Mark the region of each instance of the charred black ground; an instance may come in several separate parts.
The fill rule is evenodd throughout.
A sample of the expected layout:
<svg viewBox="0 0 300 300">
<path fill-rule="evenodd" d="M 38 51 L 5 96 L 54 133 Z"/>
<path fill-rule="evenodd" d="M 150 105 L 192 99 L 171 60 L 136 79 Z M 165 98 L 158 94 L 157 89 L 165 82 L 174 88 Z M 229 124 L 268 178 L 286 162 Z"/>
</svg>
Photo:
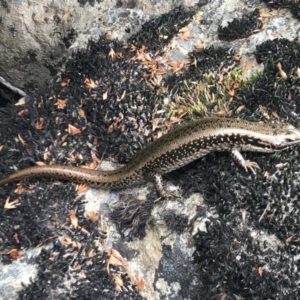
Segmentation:
<svg viewBox="0 0 300 300">
<path fill-rule="evenodd" d="M 151 141 L 154 135 L 153 120 L 165 121 L 168 109 L 163 104 L 164 96 L 185 95 L 183 81 L 204 80 L 204 75 L 231 72 L 239 63 L 233 51 L 227 48 L 208 48 L 202 51 L 189 53 L 189 57 L 193 63 L 182 73 L 170 76 L 162 81 L 162 87 L 167 89 L 162 92 L 159 86 L 153 86 L 142 77 L 150 71 L 142 64 L 133 58 L 136 51 L 116 40 L 109 40 L 103 36 L 97 41 L 90 41 L 87 48 L 74 54 L 67 64 L 60 84 L 54 84 L 34 97 L 29 98 L 24 106 L 9 105 L 4 109 L 0 109 L 0 145 L 5 144 L 0 153 L 0 176 L 13 172 L 15 168 L 24 168 L 37 162 L 81 165 L 91 162 L 95 154 L 100 158 L 112 158 L 118 162 L 126 162 L 141 148 Z M 200 192 L 204 194 L 205 205 L 197 208 L 198 215 L 204 217 L 207 210 L 213 211 L 215 216 L 206 221 L 207 233 L 200 232 L 193 238 L 196 249 L 192 264 L 178 248 L 165 247 L 159 270 L 164 273 L 166 282 L 173 282 L 175 272 L 180 273 L 184 287 L 179 296 L 197 299 L 214 299 L 226 295 L 226 299 L 235 299 L 237 295 L 246 299 L 296 299 L 299 295 L 298 289 L 300 277 L 298 273 L 299 237 L 299 150 L 295 148 L 274 155 L 246 154 L 247 159 L 255 161 L 262 167 L 256 176 L 245 172 L 232 163 L 228 154 L 212 154 L 182 169 L 169 174 L 167 178 L 180 185 L 186 198 L 193 192 Z M 0 207 L 10 196 L 10 201 L 21 199 L 20 206 L 13 210 L 0 210 L 0 251 L 33 247 L 50 238 L 54 248 L 43 252 L 36 262 L 39 266 L 38 279 L 20 292 L 19 299 L 40 299 L 45 297 L 60 299 L 142 299 L 125 273 L 111 265 L 110 271 L 120 272 L 126 288 L 119 292 L 115 292 L 115 284 L 105 269 L 109 258 L 107 253 L 98 251 L 95 242 L 104 240 L 107 234 L 104 229 L 99 231 L 100 222 L 90 220 L 84 217 L 83 199 L 77 199 L 74 187 L 68 183 L 54 183 L 49 180 L 32 179 L 25 183 L 26 190 L 20 196 L 12 185 L 0 189 Z M 279 39 L 266 42 L 257 47 L 256 55 L 257 61 L 264 64 L 264 71 L 252 84 L 238 88 L 229 107 L 235 116 L 255 121 L 264 120 L 288 121 L 298 127 L 300 85 L 296 69 L 300 53 L 299 42 Z M 166 40 L 178 33 L 178 28 L 190 22 L 194 11 L 188 11 L 178 8 L 156 20 L 147 23 L 140 32 L 128 40 L 137 48 L 145 45 L 152 55 L 158 50 L 161 54 L 166 43 L 156 33 L 164 34 L 165 26 L 168 33 Z M 151 223 L 152 195 L 142 206 L 130 195 L 122 195 L 119 205 L 111 216 L 121 232 L 130 230 L 129 238 L 142 238 L 145 233 L 145 226 Z M 172 230 L 182 234 L 184 229 L 192 231 L 194 220 L 188 221 L 186 217 L 173 211 L 162 212 L 162 217 Z M 80 226 L 88 231 L 89 235 L 78 229 L 69 229 L 69 215 L 72 210 L 76 212 Z M 62 245 L 56 236 L 67 233 L 74 243 Z M 276 235 L 277 243 L 272 244 L 263 234 Z M 9 255 L 1 255 L 3 263 L 12 263 Z M 202 283 L 195 286 L 189 283 L 196 277 Z M 218 93 L 217 86 L 211 85 L 209 91 Z M 76 279 L 76 284 L 66 284 L 71 277 Z M 69 124 L 73 126 L 79 131 L 70 130 Z M 253 231 L 262 238 L 254 238 Z M 245 109 L 236 112 L 243 104 Z M 287 74 L 284 79 L 281 70 Z M 215 104 L 207 109 L 212 111 Z M 86 255 L 93 251 L 93 256 Z M 175 259 L 182 256 L 181 261 Z"/>
<path fill-rule="evenodd" d="M 220 26 L 218 29 L 218 35 L 221 40 L 225 40 L 230 41 L 238 39 L 246 38 L 253 34 L 253 33 L 257 32 L 261 29 L 262 25 L 262 22 L 258 19 L 259 17 L 259 9 L 255 9 L 254 11 L 244 15 L 241 19 L 235 19 L 231 22 L 229 22 L 227 26 L 223 27 Z"/>
<path fill-rule="evenodd" d="M 5 84 L 0 83 L 0 107 L 4 107 L 11 103 L 15 104 L 21 97 L 22 99 L 22 95 L 21 95 L 4 85 Z"/>
<path fill-rule="evenodd" d="M 279 9 L 280 8 L 288 8 L 291 13 L 293 17 L 299 20 L 300 16 L 300 5 L 298 1 L 288 0 L 263 0 L 263 1 L 268 7 L 273 8 Z"/>
<path fill-rule="evenodd" d="M 147 50 L 148 50 L 154 53 L 158 51 L 162 54 L 164 47 L 168 45 L 171 40 L 179 31 L 182 28 L 189 24 L 192 18 L 196 11 L 195 8 L 188 9 L 180 5 L 168 13 L 163 14 L 157 18 L 149 21 L 142 25 L 142 29 L 138 33 L 133 35 L 128 39 L 128 43 L 140 48 L 144 45 L 147 45 Z M 202 6 L 202 4 L 198 6 Z"/>
</svg>

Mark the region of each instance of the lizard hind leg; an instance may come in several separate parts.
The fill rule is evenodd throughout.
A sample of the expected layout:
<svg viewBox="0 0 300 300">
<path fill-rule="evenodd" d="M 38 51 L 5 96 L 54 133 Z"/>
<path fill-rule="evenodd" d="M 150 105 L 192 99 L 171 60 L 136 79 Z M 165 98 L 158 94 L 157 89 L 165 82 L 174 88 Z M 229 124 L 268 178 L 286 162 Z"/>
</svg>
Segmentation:
<svg viewBox="0 0 300 300">
<path fill-rule="evenodd" d="M 158 174 L 155 174 L 150 177 L 152 182 L 154 183 L 156 191 L 159 197 L 160 197 L 159 200 L 162 199 L 176 199 L 180 198 L 173 193 L 165 189 L 162 176 Z"/>
</svg>

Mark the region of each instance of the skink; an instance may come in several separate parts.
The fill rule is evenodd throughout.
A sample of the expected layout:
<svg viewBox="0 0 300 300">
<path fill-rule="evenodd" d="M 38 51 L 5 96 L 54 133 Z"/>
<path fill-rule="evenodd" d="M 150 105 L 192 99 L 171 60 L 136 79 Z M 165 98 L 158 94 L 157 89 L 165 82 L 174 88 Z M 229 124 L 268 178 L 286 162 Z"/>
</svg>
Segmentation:
<svg viewBox="0 0 300 300">
<path fill-rule="evenodd" d="M 125 188 L 146 181 L 151 181 L 154 183 L 159 196 L 163 198 L 168 197 L 168 192 L 166 192 L 163 186 L 162 175 L 179 168 L 214 151 L 226 151 L 230 152 L 232 157 L 247 171 L 249 169 L 254 172 L 259 167 L 256 163 L 244 159 L 240 152 L 247 151 L 270 153 L 282 150 L 300 144 L 300 131 L 290 124 L 279 123 L 274 124 L 258 123 L 250 122 L 237 119 L 225 118 L 206 118 L 189 122 L 177 127 L 161 137 L 145 148 L 138 152 L 130 162 L 125 166 L 112 171 L 107 171 L 93 170 L 71 166 L 54 165 L 36 166 L 18 171 L 0 180 L 0 186 L 32 177 L 49 177 L 81 183 L 86 183 L 94 187 L 109 188 Z"/>
</svg>

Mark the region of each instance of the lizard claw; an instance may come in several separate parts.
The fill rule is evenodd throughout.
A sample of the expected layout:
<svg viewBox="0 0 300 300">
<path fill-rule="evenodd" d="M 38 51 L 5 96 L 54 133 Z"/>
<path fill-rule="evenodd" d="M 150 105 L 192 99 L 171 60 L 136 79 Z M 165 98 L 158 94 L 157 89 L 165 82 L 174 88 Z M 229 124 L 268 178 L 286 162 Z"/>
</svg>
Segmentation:
<svg viewBox="0 0 300 300">
<path fill-rule="evenodd" d="M 243 166 L 248 173 L 248 168 L 254 173 L 252 174 L 256 174 L 255 170 L 253 169 L 260 169 L 259 165 L 255 162 L 249 161 L 250 160 L 245 160 L 243 164 Z"/>
</svg>

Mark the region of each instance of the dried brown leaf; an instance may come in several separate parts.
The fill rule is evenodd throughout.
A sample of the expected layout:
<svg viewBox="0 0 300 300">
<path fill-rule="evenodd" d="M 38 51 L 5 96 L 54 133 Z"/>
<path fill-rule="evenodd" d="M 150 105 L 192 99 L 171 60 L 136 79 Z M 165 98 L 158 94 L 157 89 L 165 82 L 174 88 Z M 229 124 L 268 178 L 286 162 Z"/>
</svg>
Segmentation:
<svg viewBox="0 0 300 300">
<path fill-rule="evenodd" d="M 108 54 L 108 58 L 109 56 L 113 62 L 115 59 L 115 50 L 114 52 L 113 48 L 111 48 Z"/>
<path fill-rule="evenodd" d="M 22 144 L 23 145 L 27 144 L 26 143 L 24 139 L 22 138 L 20 134 L 18 134 L 18 138 L 19 140 Z"/>
<path fill-rule="evenodd" d="M 170 61 L 168 64 L 170 69 L 175 73 L 179 72 L 180 71 L 184 68 L 185 64 L 185 62 L 183 61 Z"/>
<path fill-rule="evenodd" d="M 288 237 L 285 242 L 286 242 L 286 244 L 290 243 L 291 241 L 294 237 L 294 235 L 293 235 L 289 237 Z"/>
<path fill-rule="evenodd" d="M 122 291 L 122 288 L 124 285 L 123 281 L 120 274 L 113 273 L 111 274 L 113 278 L 115 283 L 115 287 L 117 291 Z"/>
<path fill-rule="evenodd" d="M 93 211 L 91 212 L 87 215 L 87 219 L 91 220 L 92 222 L 97 223 L 99 219 L 99 214 Z"/>
<path fill-rule="evenodd" d="M 86 228 L 81 227 L 79 227 L 81 232 L 87 235 L 90 233 L 85 229 Z"/>
<path fill-rule="evenodd" d="M 23 97 L 19 99 L 18 102 L 17 102 L 13 105 L 17 106 L 21 106 L 25 104 L 25 97 Z"/>
<path fill-rule="evenodd" d="M 85 118 L 85 114 L 84 110 L 80 108 L 81 109 L 78 109 L 79 116 L 83 118 Z"/>
<path fill-rule="evenodd" d="M 7 254 L 11 257 L 11 259 L 15 260 L 17 259 L 24 254 L 24 251 L 23 251 L 19 249 L 14 249 L 10 250 Z"/>
<path fill-rule="evenodd" d="M 69 212 L 71 224 L 72 226 L 70 227 L 77 228 L 78 226 L 78 218 L 77 218 L 74 210 L 70 210 Z"/>
<path fill-rule="evenodd" d="M 182 122 L 182 119 L 180 118 L 174 117 L 170 117 L 170 121 L 172 124 L 177 123 L 178 123 Z"/>
<path fill-rule="evenodd" d="M 226 115 L 226 112 L 223 110 L 217 112 L 214 114 L 218 117 Z"/>
<path fill-rule="evenodd" d="M 77 242 L 75 242 L 69 237 L 65 237 L 61 242 L 65 247 L 66 245 L 66 247 L 71 245 L 75 248 L 81 249 L 81 244 Z"/>
<path fill-rule="evenodd" d="M 102 95 L 103 100 L 107 100 L 108 96 L 108 90 L 106 90 Z"/>
<path fill-rule="evenodd" d="M 144 288 L 145 284 L 144 280 L 141 278 L 140 277 L 138 274 L 135 274 L 134 279 L 134 283 L 137 291 L 141 292 Z"/>
<path fill-rule="evenodd" d="M 68 127 L 68 133 L 74 135 L 81 134 L 81 130 L 74 126 L 69 124 Z"/>
<path fill-rule="evenodd" d="M 90 90 L 93 89 L 97 88 L 98 84 L 98 82 L 93 80 L 93 79 L 86 78 L 84 81 L 85 87 Z"/>
<path fill-rule="evenodd" d="M 77 271 L 81 270 L 82 266 L 80 264 L 76 265 L 73 269 L 73 271 Z"/>
<path fill-rule="evenodd" d="M 105 35 L 106 40 L 112 40 L 112 37 L 110 32 L 106 32 Z"/>
<path fill-rule="evenodd" d="M 54 103 L 54 106 L 56 106 L 58 110 L 59 109 L 64 109 L 66 106 L 67 101 L 68 103 L 68 99 L 63 99 L 65 100 L 59 99 L 58 98 L 56 103 Z"/>
<path fill-rule="evenodd" d="M 241 112 L 245 107 L 245 105 L 240 105 L 242 106 L 239 106 L 236 110 L 237 113 Z"/>
<path fill-rule="evenodd" d="M 77 191 L 78 193 L 82 193 L 86 192 L 89 188 L 89 185 L 87 184 L 78 184 L 77 187 Z"/>
<path fill-rule="evenodd" d="M 21 194 L 25 192 L 25 191 L 22 185 L 18 183 L 15 190 L 14 189 L 14 193 L 19 194 Z"/>
<path fill-rule="evenodd" d="M 286 80 L 288 78 L 286 73 L 283 71 L 281 63 L 279 63 L 276 65 L 279 71 L 280 75 L 283 80 Z"/>
<path fill-rule="evenodd" d="M 18 237 L 18 233 L 15 233 L 13 236 L 13 237 L 17 244 L 21 243 L 20 242 L 20 241 Z"/>
<path fill-rule="evenodd" d="M 70 15 L 70 11 L 68 11 L 70 10 L 66 11 L 62 17 L 61 21 L 62 20 L 63 20 L 67 19 Z"/>
<path fill-rule="evenodd" d="M 194 46 L 194 50 L 198 51 L 202 51 L 204 48 L 204 46 L 200 44 L 195 44 Z"/>
<path fill-rule="evenodd" d="M 287 162 L 284 163 L 279 163 L 275 165 L 277 167 L 275 168 L 281 169 L 287 166 L 288 165 L 290 164 Z"/>
<path fill-rule="evenodd" d="M 94 250 L 95 249 L 92 249 L 88 252 L 87 257 L 89 257 L 90 258 L 95 256 L 96 254 Z"/>
<path fill-rule="evenodd" d="M 63 87 L 65 87 L 69 85 L 70 81 L 71 80 L 66 78 L 62 80 L 61 85 Z"/>
<path fill-rule="evenodd" d="M 24 116 L 28 113 L 28 109 L 24 109 L 20 111 L 16 114 L 19 116 Z"/>
<path fill-rule="evenodd" d="M 122 266 L 126 269 L 128 266 L 128 264 L 117 250 L 113 249 L 111 249 L 110 255 L 107 266 L 107 271 L 109 274 L 109 269 L 110 265 L 121 266 Z"/>
<path fill-rule="evenodd" d="M 41 130 L 44 128 L 44 119 L 40 117 L 37 121 L 36 119 L 34 126 L 36 128 L 34 129 Z"/>
</svg>

